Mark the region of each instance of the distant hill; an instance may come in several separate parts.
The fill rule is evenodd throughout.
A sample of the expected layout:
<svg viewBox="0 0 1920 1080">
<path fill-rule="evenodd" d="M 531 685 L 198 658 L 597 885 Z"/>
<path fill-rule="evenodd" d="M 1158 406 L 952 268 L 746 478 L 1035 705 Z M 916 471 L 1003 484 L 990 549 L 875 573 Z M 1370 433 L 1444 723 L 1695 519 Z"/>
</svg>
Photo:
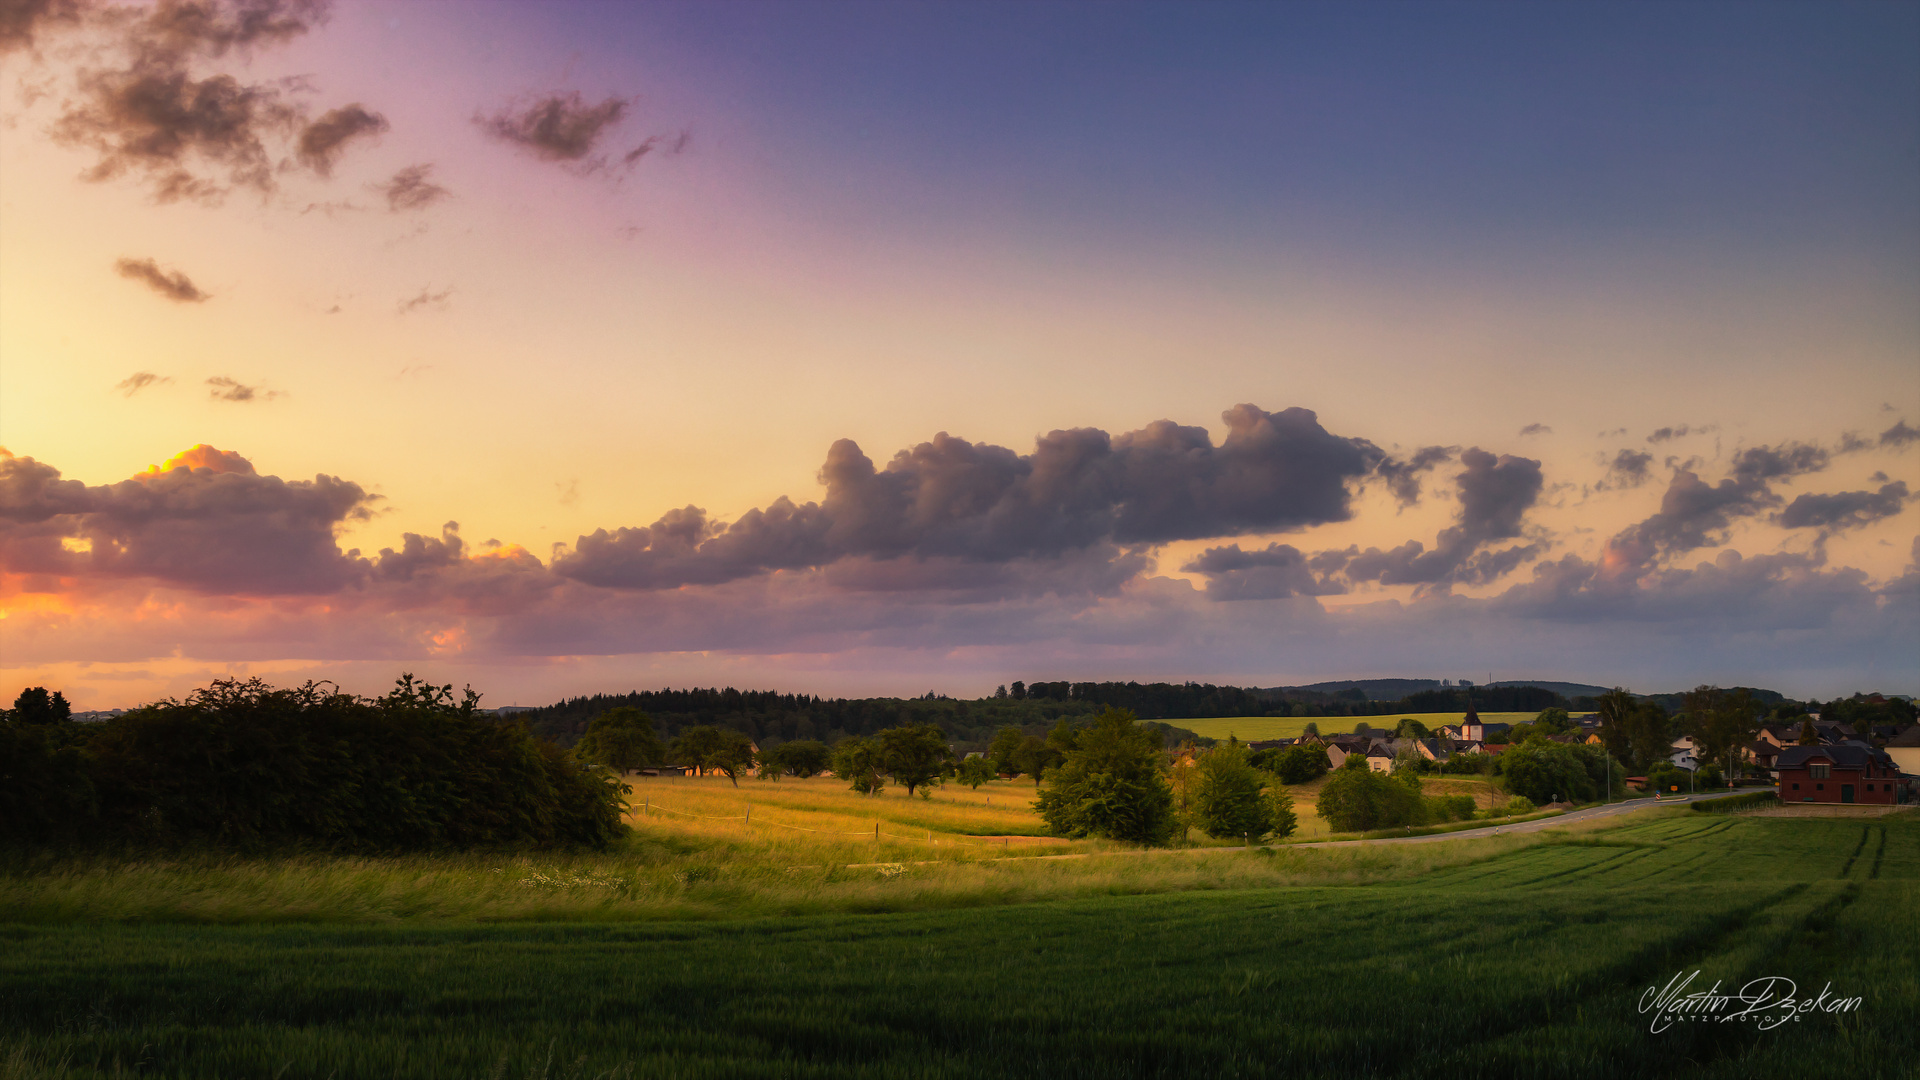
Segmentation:
<svg viewBox="0 0 1920 1080">
<path fill-rule="evenodd" d="M 1293 692 L 1305 692 L 1335 694 L 1357 689 L 1366 695 L 1367 700 L 1386 701 L 1397 701 L 1412 693 L 1440 688 L 1441 684 L 1438 679 L 1388 679 L 1347 680 L 1323 682 L 1299 686 L 1264 688 L 1263 693 L 1283 695 Z"/>
<path fill-rule="evenodd" d="M 1598 685 L 1542 680 L 1501 680 L 1486 685 L 1497 687 L 1532 686 L 1552 691 L 1568 698 L 1581 697 L 1597 697 L 1610 691 L 1613 688 Z"/>
</svg>

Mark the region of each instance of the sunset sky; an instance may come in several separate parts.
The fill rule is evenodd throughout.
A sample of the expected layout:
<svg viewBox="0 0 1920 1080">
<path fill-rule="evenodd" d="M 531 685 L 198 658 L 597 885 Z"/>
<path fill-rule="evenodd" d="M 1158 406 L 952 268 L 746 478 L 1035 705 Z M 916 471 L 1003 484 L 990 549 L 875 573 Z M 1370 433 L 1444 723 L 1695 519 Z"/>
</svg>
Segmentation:
<svg viewBox="0 0 1920 1080">
<path fill-rule="evenodd" d="M 46 684 L 85 709 L 130 706 L 232 674 L 377 692 L 402 671 L 479 689 L 490 706 L 664 685 L 977 696 L 1014 679 L 1196 680 L 1265 686 L 1361 676 L 1572 679 L 1649 691 L 1744 683 L 1801 695 L 1920 689 L 1920 12 L 1913 4 L 701 4 L 170 2 L 148 5 L 6 0 L 0 32 L 0 695 Z"/>
</svg>

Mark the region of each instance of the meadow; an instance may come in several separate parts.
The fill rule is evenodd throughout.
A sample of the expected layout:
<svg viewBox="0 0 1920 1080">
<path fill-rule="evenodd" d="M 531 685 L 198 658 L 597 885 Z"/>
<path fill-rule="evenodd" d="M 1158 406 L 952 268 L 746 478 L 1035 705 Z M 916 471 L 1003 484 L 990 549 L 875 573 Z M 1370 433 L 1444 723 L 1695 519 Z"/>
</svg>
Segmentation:
<svg viewBox="0 0 1920 1080">
<path fill-rule="evenodd" d="M 1313 723 L 1321 734 L 1352 733 L 1357 725 L 1364 723 L 1373 728 L 1396 728 L 1403 719 L 1413 718 L 1436 732 L 1443 725 L 1459 723 L 1465 716 L 1464 712 L 1398 713 L 1364 717 L 1341 716 L 1325 717 L 1231 717 L 1188 719 L 1165 722 L 1207 738 L 1224 739 L 1233 736 L 1244 742 L 1298 737 L 1304 734 L 1308 725 Z M 1531 722 L 1538 716 L 1538 712 L 1480 712 L 1482 722 L 1515 724 Z"/>
<path fill-rule="evenodd" d="M 534 1077 L 1415 1076 L 1909 1076 L 1920 1028 L 1920 814 L 1865 820 L 1778 819 L 1661 809 L 1612 827 L 1434 844 L 908 865 L 886 877 L 873 868 L 817 868 L 817 879 L 1011 883 L 1021 875 L 1102 878 L 1112 893 L 983 907 L 958 894 L 895 913 L 764 917 L 750 904 L 729 915 L 726 875 L 678 883 L 685 894 L 719 893 L 706 921 L 497 923 L 425 916 L 261 924 L 37 919 L 0 928 L 0 1076 Z M 1860 998 L 1852 1012 L 1813 1012 L 1768 1032 L 1752 1022 L 1683 1022 L 1654 1034 L 1642 998 L 1683 970 L 1730 988 L 1762 976 L 1792 977 L 1807 994 Z M 1214 874 L 1213 887 L 1127 896 L 1118 863 L 1148 877 L 1170 865 Z M 590 893 L 599 885 L 561 880 L 540 889 Z"/>
</svg>

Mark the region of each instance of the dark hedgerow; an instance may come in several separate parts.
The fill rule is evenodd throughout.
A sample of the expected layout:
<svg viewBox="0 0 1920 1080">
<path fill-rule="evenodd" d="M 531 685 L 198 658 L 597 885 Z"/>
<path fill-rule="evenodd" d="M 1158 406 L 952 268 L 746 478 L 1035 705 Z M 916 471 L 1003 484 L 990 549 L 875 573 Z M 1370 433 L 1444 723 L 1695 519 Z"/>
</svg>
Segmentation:
<svg viewBox="0 0 1920 1080">
<path fill-rule="evenodd" d="M 476 712 L 473 692 L 456 705 L 450 688 L 414 682 L 408 675 L 385 698 L 364 699 L 318 684 L 279 690 L 257 680 L 222 680 L 187 697 L 146 706 L 105 723 L 86 735 L 79 749 L 95 810 L 84 833 L 111 844 L 205 844 L 238 850 L 289 844 L 345 851 L 390 851 L 492 846 L 604 846 L 623 833 L 619 782 L 603 771 L 583 766 L 524 728 Z"/>
</svg>

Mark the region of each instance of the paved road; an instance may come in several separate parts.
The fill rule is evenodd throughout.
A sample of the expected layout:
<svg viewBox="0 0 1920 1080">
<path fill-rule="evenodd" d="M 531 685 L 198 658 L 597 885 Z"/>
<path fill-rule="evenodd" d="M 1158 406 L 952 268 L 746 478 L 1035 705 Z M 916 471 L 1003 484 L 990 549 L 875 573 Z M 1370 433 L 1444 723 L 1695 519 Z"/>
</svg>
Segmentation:
<svg viewBox="0 0 1920 1080">
<path fill-rule="evenodd" d="M 1654 807 L 1681 805 L 1691 802 L 1703 802 L 1750 793 L 1761 788 L 1710 795 L 1685 796 L 1656 800 L 1652 798 L 1639 798 L 1587 808 L 1560 815 L 1518 823 L 1427 835 L 1356 840 L 1311 842 L 1283 845 L 1290 848 L 1303 847 L 1329 847 L 1356 844 L 1406 844 L 1535 832 L 1576 822 L 1620 815 Z"/>
</svg>

